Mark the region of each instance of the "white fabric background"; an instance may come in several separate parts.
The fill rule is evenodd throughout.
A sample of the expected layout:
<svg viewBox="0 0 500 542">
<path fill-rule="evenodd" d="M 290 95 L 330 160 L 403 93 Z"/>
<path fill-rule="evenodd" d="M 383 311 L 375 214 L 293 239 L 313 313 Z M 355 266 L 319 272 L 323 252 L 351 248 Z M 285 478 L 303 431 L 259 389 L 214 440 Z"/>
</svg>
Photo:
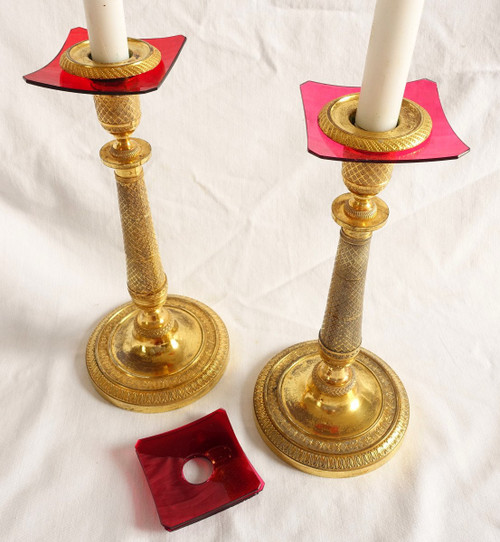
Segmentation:
<svg viewBox="0 0 500 542">
<path fill-rule="evenodd" d="M 392 210 L 388 225 L 373 238 L 365 304 L 364 345 L 387 361 L 403 379 L 411 401 L 410 426 L 402 448 L 388 464 L 367 475 L 351 479 L 323 479 L 301 473 L 276 458 L 259 437 L 252 416 L 252 392 L 257 375 L 269 358 L 289 345 L 318 336 L 339 233 L 329 214 L 332 199 L 344 191 L 339 165 L 308 155 L 299 84 L 307 80 L 354 86 L 361 81 L 374 0 L 170 0 L 125 1 L 129 36 L 146 37 L 185 34 L 188 42 L 162 89 L 142 98 L 143 120 L 136 134 L 152 143 L 154 156 L 145 171 L 160 248 L 172 292 L 198 298 L 215 309 L 225 321 L 232 341 L 229 368 L 216 388 L 194 405 L 169 413 L 148 415 L 123 411 L 103 401 L 93 389 L 86 372 L 83 353 L 91 330 L 109 310 L 127 300 L 123 249 L 112 173 L 99 163 L 98 150 L 109 138 L 97 122 L 91 97 L 27 86 L 20 77 L 46 64 L 56 54 L 71 27 L 85 26 L 82 2 L 30 1 L 8 2 L 2 7 L 0 42 L 3 53 L 0 139 L 3 161 L 0 195 L 2 334 L 0 390 L 0 538 L 9 541 L 283 541 L 491 541 L 500 539 L 500 373 L 498 368 L 499 294 L 498 210 L 500 45 L 499 41 L 500 5 L 497 0 L 426 2 L 410 77 L 437 80 L 444 108 L 454 129 L 473 150 L 459 161 L 399 166 L 383 196 Z M 225 408 L 245 451 L 267 484 L 262 494 L 223 513 L 169 535 L 161 526 L 134 450 L 136 439 L 175 428 L 219 408 Z"/>
</svg>

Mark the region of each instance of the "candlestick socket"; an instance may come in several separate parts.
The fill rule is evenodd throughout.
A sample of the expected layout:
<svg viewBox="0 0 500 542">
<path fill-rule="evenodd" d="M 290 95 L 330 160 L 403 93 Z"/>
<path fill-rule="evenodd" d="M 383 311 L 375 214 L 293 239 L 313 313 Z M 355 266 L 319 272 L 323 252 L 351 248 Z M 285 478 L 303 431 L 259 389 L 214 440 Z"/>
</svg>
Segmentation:
<svg viewBox="0 0 500 542">
<path fill-rule="evenodd" d="M 359 92 L 341 97 L 328 103 L 323 107 L 318 116 L 318 122 L 323 133 L 336 142 L 358 150 L 385 153 L 410 149 L 419 145 L 427 139 L 432 129 L 432 119 L 425 109 L 418 104 L 408 99 L 403 99 L 398 124 L 394 129 L 383 132 L 372 132 L 361 129 L 354 124 L 359 98 Z"/>
<path fill-rule="evenodd" d="M 63 70 L 70 74 L 96 80 L 102 80 L 121 79 L 138 75 L 149 71 L 155 68 L 161 61 L 161 55 L 160 51 L 150 44 L 144 41 L 132 38 L 128 38 L 128 45 L 130 54 L 129 58 L 123 61 L 115 63 L 99 63 L 92 60 L 91 53 L 90 44 L 88 40 L 77 43 L 65 51 L 60 58 L 60 65 Z"/>
</svg>

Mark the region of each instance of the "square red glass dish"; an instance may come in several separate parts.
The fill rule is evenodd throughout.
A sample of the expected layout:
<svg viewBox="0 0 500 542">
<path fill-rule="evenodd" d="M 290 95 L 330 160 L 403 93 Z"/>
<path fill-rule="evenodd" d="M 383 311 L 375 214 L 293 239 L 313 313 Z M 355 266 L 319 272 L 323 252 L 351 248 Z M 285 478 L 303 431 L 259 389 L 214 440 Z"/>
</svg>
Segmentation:
<svg viewBox="0 0 500 542">
<path fill-rule="evenodd" d="M 264 488 L 264 482 L 250 463 L 236 438 L 225 410 L 220 409 L 189 424 L 165 433 L 137 440 L 136 451 L 153 496 L 160 520 L 165 529 L 172 531 L 203 519 L 237 504 L 259 493 Z M 193 458 L 206 458 L 213 464 L 212 475 L 202 484 L 194 484 L 187 481 L 183 473 L 184 465 Z"/>
<path fill-rule="evenodd" d="M 61 49 L 54 59 L 44 67 L 23 77 L 27 83 L 57 90 L 80 93 L 113 95 L 142 94 L 156 90 L 160 87 L 173 66 L 186 40 L 184 36 L 180 35 L 169 37 L 144 39 L 161 52 L 161 61 L 155 68 L 142 74 L 118 80 L 94 80 L 70 74 L 64 71 L 59 64 L 60 57 L 68 49 L 77 43 L 88 39 L 88 34 L 86 29 L 79 27 L 71 30 Z"/>
<path fill-rule="evenodd" d="M 305 116 L 309 152 L 321 158 L 333 160 L 363 162 L 380 162 L 397 163 L 446 160 L 458 158 L 469 151 L 469 147 L 460 140 L 451 127 L 446 118 L 440 100 L 436 83 L 427 79 L 422 79 L 407 83 L 404 97 L 417 103 L 428 112 L 432 120 L 432 131 L 428 138 L 418 146 L 410 149 L 385 153 L 356 150 L 334 141 L 324 134 L 318 123 L 318 114 L 327 103 L 343 96 L 361 91 L 359 87 L 349 87 L 330 85 L 309 81 L 301 84 L 301 92 Z"/>
</svg>

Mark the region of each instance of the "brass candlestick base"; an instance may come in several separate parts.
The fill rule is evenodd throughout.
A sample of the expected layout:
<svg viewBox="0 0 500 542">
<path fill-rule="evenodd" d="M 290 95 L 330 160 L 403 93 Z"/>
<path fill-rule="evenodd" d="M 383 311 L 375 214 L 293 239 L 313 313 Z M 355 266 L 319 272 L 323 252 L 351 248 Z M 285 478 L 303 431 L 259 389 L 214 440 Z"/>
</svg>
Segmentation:
<svg viewBox="0 0 500 542">
<path fill-rule="evenodd" d="M 135 332 L 135 322 L 141 311 L 131 302 L 113 311 L 102 320 L 93 332 L 87 347 L 87 367 L 94 386 L 101 395 L 114 404 L 122 408 L 145 412 L 158 412 L 178 408 L 195 401 L 213 388 L 223 374 L 228 358 L 228 337 L 224 324 L 214 311 L 198 301 L 185 297 L 169 295 L 167 304 L 168 310 L 175 324 L 162 341 L 144 338 L 138 339 Z"/>
<path fill-rule="evenodd" d="M 327 477 L 347 477 L 365 473 L 381 465 L 390 458 L 402 441 L 409 419 L 409 405 L 407 395 L 401 381 L 388 365 L 371 352 L 361 349 L 350 367 L 356 375 L 355 384 L 348 392 L 338 396 L 332 396 L 313 384 L 313 372 L 322 360 L 317 340 L 295 345 L 279 353 L 265 367 L 260 374 L 255 387 L 254 404 L 258 430 L 263 438 L 277 455 L 297 468 L 311 474 Z"/>
</svg>

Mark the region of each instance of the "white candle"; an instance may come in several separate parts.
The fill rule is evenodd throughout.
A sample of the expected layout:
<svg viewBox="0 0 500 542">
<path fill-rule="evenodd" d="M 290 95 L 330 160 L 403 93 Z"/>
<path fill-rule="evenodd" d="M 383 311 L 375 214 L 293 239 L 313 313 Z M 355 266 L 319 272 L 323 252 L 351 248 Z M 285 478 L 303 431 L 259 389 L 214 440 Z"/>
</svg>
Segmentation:
<svg viewBox="0 0 500 542">
<path fill-rule="evenodd" d="M 423 7 L 424 0 L 377 0 L 360 95 L 356 118 L 356 125 L 365 130 L 377 132 L 391 130 L 397 125 L 402 101 L 410 66 Z"/>
<path fill-rule="evenodd" d="M 84 0 L 84 5 L 89 37 L 92 59 L 97 62 L 104 63 L 109 63 L 120 62 L 129 58 L 129 54 L 123 4 L 123 0 Z"/>
</svg>

